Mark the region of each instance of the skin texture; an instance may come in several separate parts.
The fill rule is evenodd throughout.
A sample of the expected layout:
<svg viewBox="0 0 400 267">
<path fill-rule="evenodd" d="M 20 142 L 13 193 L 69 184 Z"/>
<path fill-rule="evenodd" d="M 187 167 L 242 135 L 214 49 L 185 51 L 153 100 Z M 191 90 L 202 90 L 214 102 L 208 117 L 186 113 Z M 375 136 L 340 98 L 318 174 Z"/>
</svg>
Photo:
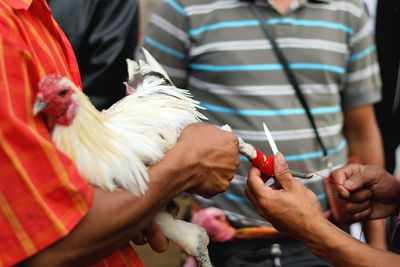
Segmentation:
<svg viewBox="0 0 400 267">
<path fill-rule="evenodd" d="M 271 1 L 274 6 L 279 12 L 279 13 L 284 14 L 288 11 L 292 2 L 292 0 L 274 0 L 272 1 Z"/>
<path fill-rule="evenodd" d="M 332 175 L 332 179 L 342 185 L 337 185 L 340 195 L 346 202 L 346 208 L 352 215 L 353 220 L 358 221 L 368 219 L 375 219 L 384 218 L 394 213 L 399 205 L 400 197 L 400 182 L 383 169 L 376 166 L 363 165 L 355 164 L 351 164 L 334 172 Z"/>
<path fill-rule="evenodd" d="M 184 129 L 176 145 L 166 153 L 164 158 L 155 165 L 149 168 L 149 189 L 143 197 L 137 198 L 124 190 L 109 192 L 95 188 L 93 202 L 87 214 L 82 220 L 67 236 L 48 248 L 35 255 L 24 262 L 19 266 L 46 266 L 47 262 L 52 262 L 52 266 L 86 266 L 101 259 L 120 247 L 127 244 L 129 240 L 133 239 L 137 242 L 144 242 L 144 235 L 156 251 L 164 251 L 167 247 L 167 241 L 151 221 L 154 215 L 161 210 L 175 197 L 184 192 L 190 191 L 205 197 L 209 197 L 226 190 L 239 163 L 238 139 L 231 133 L 223 131 L 211 125 L 203 124 L 195 124 Z"/>
<path fill-rule="evenodd" d="M 377 123 L 375 117 L 374 111 L 372 106 L 365 106 L 357 108 L 344 110 L 344 116 L 345 120 L 344 125 L 344 133 L 348 142 L 349 150 L 350 155 L 357 158 L 362 164 L 366 164 L 375 165 L 380 167 L 384 167 L 384 158 L 382 141 Z M 382 249 L 386 249 L 385 230 L 385 225 L 384 220 L 375 220 L 371 221 L 363 221 L 363 229 L 367 242 L 376 248 Z"/>
<path fill-rule="evenodd" d="M 245 191 L 248 197 L 260 214 L 274 225 L 278 230 L 295 238 L 303 242 L 319 257 L 336 266 L 399 266 L 400 262 L 400 256 L 390 252 L 373 248 L 367 244 L 360 242 L 339 229 L 324 218 L 315 195 L 292 177 L 285 161 L 282 155 L 279 152 L 275 158 L 275 180 L 282 186 L 273 188 L 264 185 L 264 182 L 260 176 L 260 171 L 254 167 L 250 169 L 248 181 Z M 375 188 L 380 188 L 379 184 L 383 187 L 385 182 L 389 177 L 382 179 L 376 179 L 376 172 L 372 172 L 369 168 L 367 172 L 362 173 L 363 177 L 374 176 L 373 182 L 380 181 L 375 184 L 369 179 L 363 180 L 363 187 L 367 187 L 373 184 Z M 348 177 L 349 170 L 339 170 L 335 171 L 334 176 L 337 182 L 343 181 L 343 174 L 346 179 L 351 179 L 352 175 Z M 352 191 L 345 185 L 349 197 L 359 189 Z M 394 192 L 390 189 L 386 189 L 398 195 L 398 191 Z M 380 201 L 378 193 L 376 201 Z M 345 192 L 345 188 L 338 189 Z M 377 193 L 382 191 L 376 190 Z"/>
</svg>

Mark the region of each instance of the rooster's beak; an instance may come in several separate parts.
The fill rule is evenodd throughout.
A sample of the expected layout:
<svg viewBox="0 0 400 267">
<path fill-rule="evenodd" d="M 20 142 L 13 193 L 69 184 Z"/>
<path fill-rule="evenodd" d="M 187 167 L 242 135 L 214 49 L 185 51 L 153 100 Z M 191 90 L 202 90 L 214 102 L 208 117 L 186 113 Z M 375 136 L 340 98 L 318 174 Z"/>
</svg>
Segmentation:
<svg viewBox="0 0 400 267">
<path fill-rule="evenodd" d="M 48 106 L 47 103 L 40 101 L 42 100 L 37 99 L 34 104 L 33 111 L 34 116 L 35 116 Z"/>
</svg>

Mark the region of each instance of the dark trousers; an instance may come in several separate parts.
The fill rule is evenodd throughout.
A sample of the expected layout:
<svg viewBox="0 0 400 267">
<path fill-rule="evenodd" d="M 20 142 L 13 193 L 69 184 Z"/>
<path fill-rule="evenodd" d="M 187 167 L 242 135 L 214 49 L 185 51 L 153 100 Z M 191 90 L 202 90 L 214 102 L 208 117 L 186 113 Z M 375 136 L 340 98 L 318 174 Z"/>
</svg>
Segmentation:
<svg viewBox="0 0 400 267">
<path fill-rule="evenodd" d="M 300 267 L 326 267 L 330 265 L 313 255 L 309 249 L 300 242 L 289 238 L 278 238 L 280 239 L 264 240 L 238 240 L 221 243 L 215 243 L 211 242 L 208 246 L 211 260 L 215 267 L 267 267 L 271 266 Z"/>
</svg>

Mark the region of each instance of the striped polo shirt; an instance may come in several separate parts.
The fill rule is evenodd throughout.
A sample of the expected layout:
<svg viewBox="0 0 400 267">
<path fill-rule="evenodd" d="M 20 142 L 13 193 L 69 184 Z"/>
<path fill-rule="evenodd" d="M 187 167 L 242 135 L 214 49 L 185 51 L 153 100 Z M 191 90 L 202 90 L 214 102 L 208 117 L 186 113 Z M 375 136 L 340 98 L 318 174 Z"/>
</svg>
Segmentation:
<svg viewBox="0 0 400 267">
<path fill-rule="evenodd" d="M 207 109 L 204 113 L 214 125 L 229 124 L 235 133 L 267 153 L 271 153 L 262 128 L 262 122 L 266 123 L 271 131 L 279 149 L 289 161 L 297 163 L 327 175 L 327 168 L 322 151 L 307 116 L 261 28 L 258 21 L 250 10 L 248 1 L 230 0 L 165 0 L 151 17 L 148 32 L 144 38 L 145 46 L 165 68 L 178 87 L 188 88 L 197 100 Z M 342 131 L 344 123 L 343 110 L 369 105 L 380 100 L 380 77 L 370 25 L 361 0 L 333 1 L 299 0 L 293 2 L 288 12 L 282 15 L 267 1 L 255 2 L 268 25 L 274 31 L 279 45 L 285 54 L 307 100 L 331 160 L 335 166 L 345 165 L 348 155 L 347 143 Z M 209 200 L 197 198 L 204 207 L 215 206 L 223 209 L 234 226 L 241 227 L 265 225 L 265 220 L 261 219 L 243 194 L 247 171 L 249 166 L 247 159 L 243 158 L 241 166 L 228 191 Z M 328 209 L 323 178 L 315 177 L 304 183 L 317 194 L 323 209 Z"/>
</svg>

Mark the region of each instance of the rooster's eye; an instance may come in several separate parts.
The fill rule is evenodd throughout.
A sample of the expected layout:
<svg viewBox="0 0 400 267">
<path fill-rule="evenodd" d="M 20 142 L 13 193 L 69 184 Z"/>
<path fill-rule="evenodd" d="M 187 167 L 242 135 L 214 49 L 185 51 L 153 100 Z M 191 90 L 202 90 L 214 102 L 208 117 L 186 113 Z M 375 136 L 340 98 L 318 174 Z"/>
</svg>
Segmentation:
<svg viewBox="0 0 400 267">
<path fill-rule="evenodd" d="M 63 97 L 67 94 L 68 90 L 65 89 L 61 91 L 57 94 L 61 97 Z"/>
</svg>

